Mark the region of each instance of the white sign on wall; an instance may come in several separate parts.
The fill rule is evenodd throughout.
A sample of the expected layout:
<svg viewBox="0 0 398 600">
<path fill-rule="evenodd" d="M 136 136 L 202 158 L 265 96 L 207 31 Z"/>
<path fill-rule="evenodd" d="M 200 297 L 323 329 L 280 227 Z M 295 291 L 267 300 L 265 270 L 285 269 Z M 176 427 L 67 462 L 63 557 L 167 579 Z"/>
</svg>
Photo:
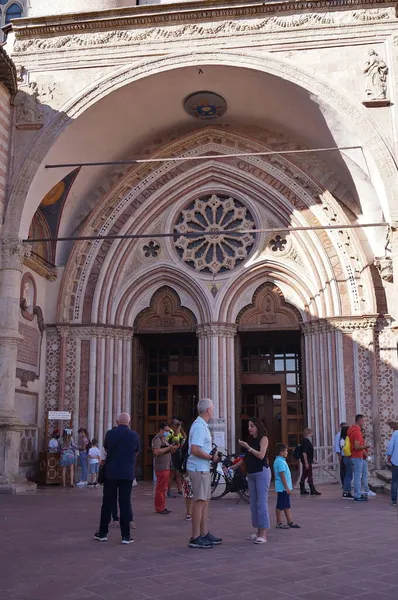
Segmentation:
<svg viewBox="0 0 398 600">
<path fill-rule="evenodd" d="M 70 420 L 71 418 L 71 412 L 65 411 L 49 411 L 48 415 L 48 419 L 51 420 Z"/>
</svg>

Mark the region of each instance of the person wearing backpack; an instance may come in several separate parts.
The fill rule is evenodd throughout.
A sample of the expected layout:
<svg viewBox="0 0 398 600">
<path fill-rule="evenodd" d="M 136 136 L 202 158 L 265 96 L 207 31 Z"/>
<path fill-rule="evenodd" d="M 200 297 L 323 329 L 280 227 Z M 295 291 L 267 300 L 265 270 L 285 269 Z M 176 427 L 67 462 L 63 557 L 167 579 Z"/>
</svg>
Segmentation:
<svg viewBox="0 0 398 600">
<path fill-rule="evenodd" d="M 364 426 L 365 420 L 362 414 L 357 414 L 355 420 L 355 424 L 350 427 L 347 433 L 347 437 L 349 438 L 351 449 L 351 463 L 354 480 L 354 502 L 365 502 L 368 500 L 367 496 L 362 495 L 362 479 L 363 467 L 364 451 L 368 450 L 369 445 L 365 445 L 362 430 Z"/>
<path fill-rule="evenodd" d="M 352 480 L 351 452 L 350 441 L 347 435 L 349 427 L 346 423 L 341 429 L 340 436 L 340 444 L 342 459 L 344 463 L 345 467 L 345 476 L 343 486 L 343 493 L 342 497 L 345 499 L 350 499 L 350 500 L 354 498 L 351 492 Z"/>
</svg>

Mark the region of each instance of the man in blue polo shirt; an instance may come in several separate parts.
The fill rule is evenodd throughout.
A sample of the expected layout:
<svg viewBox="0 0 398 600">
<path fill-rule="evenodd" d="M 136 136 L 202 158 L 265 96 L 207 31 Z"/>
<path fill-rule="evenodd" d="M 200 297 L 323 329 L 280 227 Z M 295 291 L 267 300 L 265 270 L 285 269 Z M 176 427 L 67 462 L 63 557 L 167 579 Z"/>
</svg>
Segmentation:
<svg viewBox="0 0 398 600">
<path fill-rule="evenodd" d="M 210 465 L 211 461 L 218 462 L 217 452 L 211 454 L 212 448 L 212 439 L 210 429 L 208 423 L 214 415 L 214 405 L 211 399 L 201 399 L 198 403 L 197 408 L 199 415 L 191 427 L 189 435 L 189 454 L 187 462 L 187 471 L 192 483 L 193 497 L 192 526 L 192 537 L 189 543 L 189 548 L 210 548 L 221 543 L 223 539 L 213 536 L 208 530 L 208 515 L 209 501 L 211 497 L 211 484 Z"/>
</svg>

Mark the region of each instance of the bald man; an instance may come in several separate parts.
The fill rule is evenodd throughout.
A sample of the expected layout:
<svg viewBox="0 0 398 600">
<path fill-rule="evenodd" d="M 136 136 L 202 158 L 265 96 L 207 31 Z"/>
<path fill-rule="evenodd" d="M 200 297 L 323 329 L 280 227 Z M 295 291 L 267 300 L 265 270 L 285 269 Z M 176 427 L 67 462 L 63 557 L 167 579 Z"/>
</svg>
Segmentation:
<svg viewBox="0 0 398 600">
<path fill-rule="evenodd" d="M 119 496 L 120 525 L 122 540 L 122 544 L 129 544 L 134 541 L 130 535 L 131 503 L 131 495 L 132 485 L 135 475 L 135 467 L 136 457 L 139 451 L 139 437 L 137 433 L 130 429 L 130 415 L 122 412 L 117 419 L 117 427 L 107 431 L 103 445 L 107 455 L 104 467 L 105 471 L 103 490 L 103 499 L 99 529 L 94 536 L 98 541 L 106 541 L 113 508 L 116 504 Z"/>
</svg>

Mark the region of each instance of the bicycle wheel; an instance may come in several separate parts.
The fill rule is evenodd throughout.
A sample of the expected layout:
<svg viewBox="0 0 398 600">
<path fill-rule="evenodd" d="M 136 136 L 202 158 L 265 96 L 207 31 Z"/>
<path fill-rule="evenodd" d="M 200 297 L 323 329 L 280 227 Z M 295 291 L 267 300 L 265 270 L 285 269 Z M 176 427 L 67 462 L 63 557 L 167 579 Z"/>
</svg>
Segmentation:
<svg viewBox="0 0 398 600">
<path fill-rule="evenodd" d="M 249 489 L 242 489 L 244 490 L 239 490 L 239 492 L 238 493 L 241 500 L 248 504 L 250 503 L 250 498 Z"/>
<path fill-rule="evenodd" d="M 224 475 L 215 470 L 212 475 L 211 482 L 211 498 L 216 500 L 221 498 L 228 493 L 228 485 Z"/>
</svg>

